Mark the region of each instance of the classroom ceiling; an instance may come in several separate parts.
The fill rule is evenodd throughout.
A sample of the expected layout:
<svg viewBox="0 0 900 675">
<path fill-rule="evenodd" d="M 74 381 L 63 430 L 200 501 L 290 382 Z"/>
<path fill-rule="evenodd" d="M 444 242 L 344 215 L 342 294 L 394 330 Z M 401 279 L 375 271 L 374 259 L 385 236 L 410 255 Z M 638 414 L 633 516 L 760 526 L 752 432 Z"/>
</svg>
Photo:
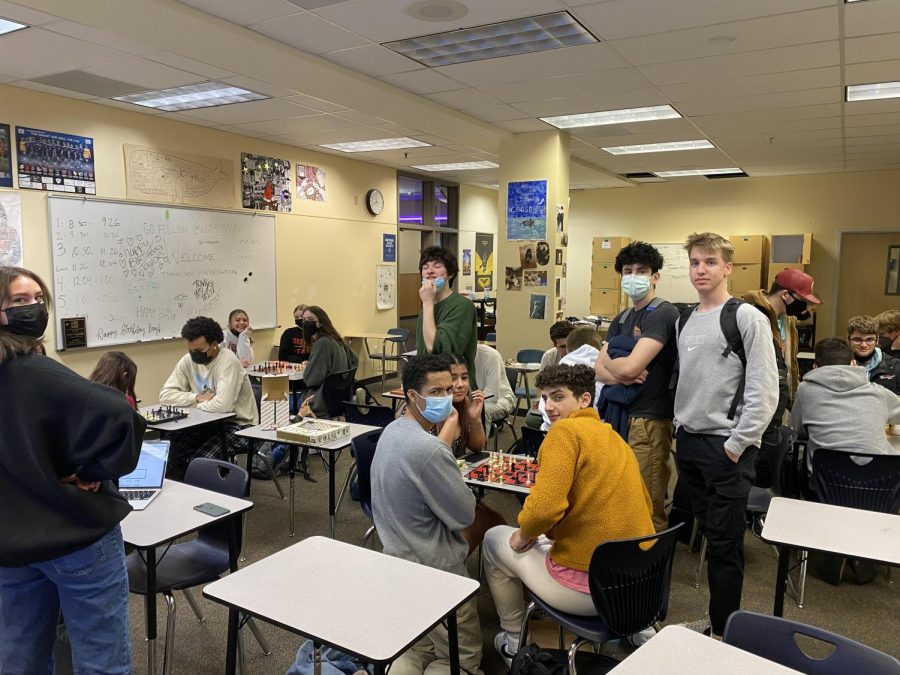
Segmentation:
<svg viewBox="0 0 900 675">
<path fill-rule="evenodd" d="M 415 165 L 486 160 L 498 162 L 500 142 L 515 133 L 553 129 L 538 117 L 670 104 L 681 113 L 681 119 L 571 129 L 571 188 L 632 186 L 625 173 L 737 167 L 754 176 L 888 169 L 900 167 L 900 99 L 845 103 L 843 85 L 900 81 L 900 2 L 887 0 L 567 0 L 81 0 L 0 0 L 0 16 L 29 24 L 28 29 L 0 37 L 0 82 L 325 152 L 319 144 L 409 136 L 433 147 L 343 155 L 402 169 Z M 600 40 L 593 44 L 430 68 L 384 47 L 381 43 L 565 9 Z M 120 90 L 161 89 L 210 80 L 224 81 L 267 95 L 272 99 L 176 113 L 155 112 L 105 98 Z M 708 138 L 715 149 L 613 156 L 601 147 Z M 498 169 L 435 174 L 443 178 L 467 183 L 496 184 Z"/>
</svg>

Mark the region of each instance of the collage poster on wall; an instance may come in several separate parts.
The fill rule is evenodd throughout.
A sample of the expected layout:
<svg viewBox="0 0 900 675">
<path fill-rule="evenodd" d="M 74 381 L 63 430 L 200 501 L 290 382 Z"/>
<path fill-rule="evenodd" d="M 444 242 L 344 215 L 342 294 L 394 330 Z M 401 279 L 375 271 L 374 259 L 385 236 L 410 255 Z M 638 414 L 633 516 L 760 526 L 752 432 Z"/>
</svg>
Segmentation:
<svg viewBox="0 0 900 675">
<path fill-rule="evenodd" d="M 376 307 L 380 310 L 392 309 L 395 305 L 396 290 L 395 271 L 396 268 L 392 265 L 376 265 Z"/>
<path fill-rule="evenodd" d="M 548 282 L 547 270 L 526 270 L 523 272 L 524 286 L 527 287 L 546 287 Z"/>
<path fill-rule="evenodd" d="M 529 319 L 545 320 L 547 312 L 547 296 L 539 294 L 530 294 L 529 311 Z"/>
<path fill-rule="evenodd" d="M 475 256 L 475 271 L 476 279 L 475 290 L 479 291 L 492 290 L 493 283 L 494 257 L 494 234 L 488 234 L 476 233 Z"/>
<path fill-rule="evenodd" d="M 505 267 L 505 289 L 508 291 L 520 291 L 523 286 L 523 271 L 521 267 Z"/>
<path fill-rule="evenodd" d="M 18 176 L 18 188 L 92 195 L 96 195 L 95 172 L 95 149 L 91 138 L 17 126 L 16 133 Z"/>
<path fill-rule="evenodd" d="M 245 153 L 241 153 L 242 191 L 242 208 L 287 212 L 291 211 L 291 168 L 290 161 Z"/>
<path fill-rule="evenodd" d="M 0 192 L 0 266 L 24 266 L 22 235 L 21 210 L 21 200 L 18 192 Z"/>
<path fill-rule="evenodd" d="M 547 217 L 547 180 L 538 181 L 508 182 L 506 223 L 507 231 L 507 240 L 546 239 L 547 235 L 546 221 Z"/>
<path fill-rule="evenodd" d="M 547 266 L 550 262 L 550 247 L 548 242 L 544 241 L 538 241 L 536 248 L 536 258 L 538 266 Z"/>
<path fill-rule="evenodd" d="M 298 199 L 303 199 L 322 202 L 326 201 L 326 170 L 315 166 L 298 164 L 296 168 L 297 174 L 297 191 Z"/>
<path fill-rule="evenodd" d="M 9 125 L 0 123 L 0 187 L 13 187 L 13 165 L 10 129 Z"/>
<path fill-rule="evenodd" d="M 463 249 L 462 256 L 462 270 L 461 274 L 464 276 L 470 276 L 472 273 L 472 253 L 471 249 Z"/>
</svg>

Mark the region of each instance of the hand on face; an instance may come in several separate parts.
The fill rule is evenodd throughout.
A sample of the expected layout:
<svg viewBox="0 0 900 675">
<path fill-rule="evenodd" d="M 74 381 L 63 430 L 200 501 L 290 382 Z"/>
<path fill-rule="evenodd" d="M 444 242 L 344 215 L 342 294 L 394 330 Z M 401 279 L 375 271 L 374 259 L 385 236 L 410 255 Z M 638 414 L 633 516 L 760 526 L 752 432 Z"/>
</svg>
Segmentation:
<svg viewBox="0 0 900 675">
<path fill-rule="evenodd" d="M 469 396 L 467 407 L 467 414 L 470 420 L 480 420 L 484 404 L 484 393 L 480 390 L 474 390 Z"/>
<path fill-rule="evenodd" d="M 433 303 L 437 292 L 433 279 L 423 279 L 422 284 L 419 290 L 419 294 L 420 298 L 423 303 Z"/>
</svg>

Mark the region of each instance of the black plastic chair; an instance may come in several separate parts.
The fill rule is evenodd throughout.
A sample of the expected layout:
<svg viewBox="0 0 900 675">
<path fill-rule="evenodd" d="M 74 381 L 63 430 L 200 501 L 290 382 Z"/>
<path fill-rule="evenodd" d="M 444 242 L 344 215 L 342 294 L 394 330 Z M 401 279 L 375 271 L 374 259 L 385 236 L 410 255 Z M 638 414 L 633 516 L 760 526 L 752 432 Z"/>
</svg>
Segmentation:
<svg viewBox="0 0 900 675">
<path fill-rule="evenodd" d="M 831 632 L 801 623 L 778 617 L 740 610 L 731 614 L 725 626 L 723 642 L 766 659 L 808 675 L 844 675 L 848 673 L 864 673 L 874 675 L 900 675 L 900 660 L 861 643 Z M 826 657 L 808 656 L 796 642 L 797 635 L 826 643 L 833 647 L 833 651 Z"/>
<path fill-rule="evenodd" d="M 361 509 L 369 520 L 373 521 L 373 515 L 371 499 L 371 467 L 378 441 L 382 432 L 378 430 L 355 437 L 351 442 L 351 454 L 355 458 L 358 484 L 358 492 Z M 364 548 L 369 538 L 375 531 L 375 526 L 373 522 L 365 533 L 362 542 Z"/>
<path fill-rule="evenodd" d="M 199 530 L 197 537 L 191 541 L 159 546 L 156 551 L 156 591 L 164 595 L 167 605 L 166 641 L 163 673 L 170 671 L 174 650 L 174 633 L 176 610 L 174 591 L 182 591 L 199 621 L 205 620 L 196 601 L 189 592 L 190 588 L 215 581 L 230 571 L 229 546 L 229 528 L 234 528 L 238 556 L 242 545 L 242 529 L 238 520 L 227 519 L 221 522 Z M 228 462 L 207 458 L 196 458 L 189 464 L 183 483 L 238 498 L 245 498 L 250 478 L 243 468 Z M 147 566 L 139 551 L 133 551 L 126 559 L 130 593 L 142 595 L 147 594 Z M 270 655 L 271 651 L 254 623 L 248 620 L 250 628 L 265 654 Z"/>
<path fill-rule="evenodd" d="M 494 451 L 498 452 L 499 436 L 502 430 L 505 426 L 509 428 L 513 436 L 514 443 L 518 443 L 518 437 L 515 430 L 514 422 L 517 410 L 515 408 L 510 415 L 492 421 L 490 425 L 489 434 L 494 440 Z M 513 391 L 515 390 L 518 373 L 515 368 L 505 367 L 505 373 L 510 387 Z"/>
<path fill-rule="evenodd" d="M 345 411 L 344 402 L 353 398 L 356 367 L 348 370 L 332 373 L 325 378 L 319 390 L 322 396 L 325 405 L 327 418 L 331 419 L 343 416 Z"/>
<path fill-rule="evenodd" d="M 343 401 L 344 417 L 347 422 L 374 426 L 385 427 L 395 420 L 394 412 L 388 406 L 372 405 L 364 405 L 350 401 Z"/>
<path fill-rule="evenodd" d="M 900 509 L 900 455 L 885 455 L 817 449 L 813 456 L 812 471 L 819 498 L 823 503 L 883 513 L 897 514 Z M 860 465 L 853 461 L 853 458 L 871 459 L 866 464 Z"/>
<path fill-rule="evenodd" d="M 403 360 L 403 354 L 406 350 L 406 345 L 409 335 L 409 330 L 405 328 L 397 328 L 387 329 L 386 333 L 395 337 L 385 339 L 383 346 L 385 351 L 378 353 L 379 352 L 369 354 L 369 359 L 381 362 L 381 373 L 382 393 L 385 386 L 387 362 L 396 362 L 399 376 L 399 365 Z M 387 352 L 387 346 L 390 342 L 391 347 L 391 351 Z"/>
<path fill-rule="evenodd" d="M 537 457 L 538 452 L 543 441 L 546 435 L 546 432 L 526 426 L 522 426 L 520 431 L 522 436 L 521 453 L 533 457 Z"/>
<path fill-rule="evenodd" d="M 591 558 L 588 573 L 589 588 L 598 616 L 594 617 L 579 616 L 557 610 L 534 594 L 523 619 L 520 644 L 527 644 L 528 624 L 534 611 L 539 609 L 552 620 L 577 636 L 568 650 L 569 675 L 576 675 L 575 654 L 584 643 L 603 644 L 612 639 L 628 637 L 664 620 L 667 613 L 672 566 L 677 540 L 678 529 L 684 524 L 679 524 L 662 532 L 643 537 L 606 542 L 597 546 Z M 640 545 L 645 542 L 656 542 L 645 551 Z"/>
</svg>

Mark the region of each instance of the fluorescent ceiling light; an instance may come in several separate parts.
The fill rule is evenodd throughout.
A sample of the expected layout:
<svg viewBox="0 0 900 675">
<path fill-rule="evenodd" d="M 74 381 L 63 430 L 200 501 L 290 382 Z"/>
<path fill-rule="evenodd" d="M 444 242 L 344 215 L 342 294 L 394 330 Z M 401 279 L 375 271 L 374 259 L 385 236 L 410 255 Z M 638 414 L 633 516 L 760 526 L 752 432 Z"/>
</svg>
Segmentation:
<svg viewBox="0 0 900 675">
<path fill-rule="evenodd" d="M 456 171 L 488 169 L 499 168 L 498 164 L 487 161 L 475 161 L 473 162 L 468 162 L 424 165 L 412 166 L 412 168 L 430 172 Z"/>
<path fill-rule="evenodd" d="M 429 67 L 434 67 L 594 43 L 599 41 L 566 11 L 541 15 L 384 43 L 385 47 Z"/>
<path fill-rule="evenodd" d="M 710 141 L 704 139 L 702 140 L 680 141 L 672 142 L 632 145 L 605 147 L 600 149 L 614 155 L 680 151 L 716 148 Z"/>
<path fill-rule="evenodd" d="M 219 106 L 237 103 L 267 99 L 271 97 L 233 86 L 217 82 L 206 82 L 202 83 L 155 91 L 149 91 L 113 98 L 116 100 L 165 111 L 177 111 Z"/>
<path fill-rule="evenodd" d="M 737 174 L 743 173 L 743 170 L 737 167 L 730 168 L 701 169 L 693 170 L 669 171 L 664 171 L 652 172 L 657 176 L 663 178 L 718 175 Z"/>
<path fill-rule="evenodd" d="M 402 149 L 420 147 L 431 147 L 431 144 L 426 143 L 405 137 L 399 138 L 390 138 L 374 140 L 318 145 L 321 147 L 336 150 L 347 153 Z"/>
<path fill-rule="evenodd" d="M 561 129 L 616 124 L 631 123 L 666 119 L 681 118 L 680 114 L 670 105 L 655 106 L 587 113 L 546 117 L 539 118 L 544 122 Z"/>
<path fill-rule="evenodd" d="M 27 25 L 23 24 L 0 17 L 0 35 L 11 33 L 27 28 Z"/>
<path fill-rule="evenodd" d="M 891 82 L 857 85 L 850 85 L 846 87 L 846 95 L 845 97 L 847 102 L 896 98 L 900 97 L 900 82 Z"/>
</svg>

